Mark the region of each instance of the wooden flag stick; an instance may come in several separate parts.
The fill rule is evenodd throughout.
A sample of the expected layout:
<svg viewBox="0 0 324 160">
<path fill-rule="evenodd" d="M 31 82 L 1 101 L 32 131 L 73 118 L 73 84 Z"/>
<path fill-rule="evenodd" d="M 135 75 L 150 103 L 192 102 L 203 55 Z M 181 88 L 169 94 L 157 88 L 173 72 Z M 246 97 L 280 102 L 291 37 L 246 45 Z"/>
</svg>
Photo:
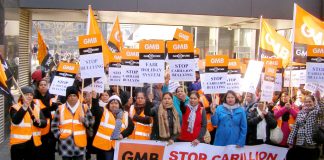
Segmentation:
<svg viewBox="0 0 324 160">
<path fill-rule="evenodd" d="M 130 96 L 132 99 L 133 95 L 133 87 L 131 85 L 130 92 Z"/>
<path fill-rule="evenodd" d="M 12 78 L 18 89 L 24 100 L 26 100 L 26 98 L 21 89 L 19 85 L 13 75 Z M 27 107 L 32 111 L 34 111 L 32 109 L 30 105 L 28 106 Z M 32 112 L 32 115 L 34 115 L 34 113 Z M 17 104 L 15 101 L 14 102 Z M 35 115 L 34 117 L 36 118 Z"/>
</svg>

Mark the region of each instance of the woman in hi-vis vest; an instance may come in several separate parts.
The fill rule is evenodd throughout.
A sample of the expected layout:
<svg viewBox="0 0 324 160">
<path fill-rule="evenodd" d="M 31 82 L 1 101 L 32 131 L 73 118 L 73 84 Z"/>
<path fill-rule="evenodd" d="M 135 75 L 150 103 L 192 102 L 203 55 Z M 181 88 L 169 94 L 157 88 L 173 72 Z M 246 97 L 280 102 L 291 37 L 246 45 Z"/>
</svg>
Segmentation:
<svg viewBox="0 0 324 160">
<path fill-rule="evenodd" d="M 120 98 L 116 95 L 114 95 L 109 98 L 108 103 L 104 109 L 99 126 L 97 132 L 93 141 L 93 146 L 99 149 L 97 152 L 97 160 L 113 160 L 114 154 L 115 140 L 119 140 L 127 137 L 132 134 L 134 127 L 134 125 L 128 114 L 128 113 L 123 111 Z"/>
<path fill-rule="evenodd" d="M 59 143 L 59 153 L 62 157 L 63 160 L 84 160 L 85 148 L 87 144 L 86 128 L 92 125 L 93 121 L 91 120 L 92 116 L 90 109 L 88 109 L 87 105 L 83 104 L 79 99 L 78 89 L 74 86 L 69 86 L 66 90 L 66 96 L 67 100 L 65 104 L 60 105 L 55 113 L 54 118 L 51 125 L 51 130 L 56 138 L 58 139 Z"/>
<path fill-rule="evenodd" d="M 10 109 L 11 124 L 10 135 L 10 141 L 11 149 L 10 147 L 11 157 L 12 160 L 33 160 L 37 159 L 36 156 L 36 147 L 38 147 L 42 144 L 41 139 L 41 128 L 45 128 L 47 124 L 46 120 L 41 110 L 44 106 L 41 102 L 37 100 L 33 100 L 34 95 L 34 91 L 31 87 L 27 86 L 21 88 L 22 92 L 24 96 L 21 95 L 18 101 L 18 104 L 14 104 Z"/>
</svg>

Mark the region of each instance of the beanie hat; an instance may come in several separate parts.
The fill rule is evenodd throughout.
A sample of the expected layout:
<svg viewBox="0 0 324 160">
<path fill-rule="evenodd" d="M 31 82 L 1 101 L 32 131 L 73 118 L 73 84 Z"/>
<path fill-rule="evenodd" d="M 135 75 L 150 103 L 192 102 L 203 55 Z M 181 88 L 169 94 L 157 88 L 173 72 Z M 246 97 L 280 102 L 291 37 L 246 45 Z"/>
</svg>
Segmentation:
<svg viewBox="0 0 324 160">
<path fill-rule="evenodd" d="M 117 100 L 121 105 L 121 99 L 116 95 L 111 96 L 108 100 L 108 104 L 109 103 L 114 100 Z"/>
<path fill-rule="evenodd" d="M 66 97 L 67 97 L 72 94 L 74 94 L 78 97 L 79 97 L 78 93 L 78 89 L 74 86 L 69 86 L 68 88 L 67 86 L 66 93 Z"/>
<path fill-rule="evenodd" d="M 25 86 L 21 88 L 21 90 L 23 94 L 30 93 L 34 94 L 34 91 L 32 87 L 28 86 Z"/>
</svg>

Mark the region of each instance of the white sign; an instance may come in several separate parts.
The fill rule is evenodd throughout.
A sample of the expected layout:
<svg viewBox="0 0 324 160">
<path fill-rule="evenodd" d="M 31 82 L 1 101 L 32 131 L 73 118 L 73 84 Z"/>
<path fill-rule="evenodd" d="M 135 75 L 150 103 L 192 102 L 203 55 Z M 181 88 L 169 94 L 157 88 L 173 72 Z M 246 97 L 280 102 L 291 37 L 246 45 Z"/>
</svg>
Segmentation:
<svg viewBox="0 0 324 160">
<path fill-rule="evenodd" d="M 305 87 L 303 88 L 306 90 L 310 92 L 315 93 L 316 90 L 320 91 L 322 97 L 323 95 L 324 97 L 324 84 L 322 83 L 323 84 L 313 83 L 306 83 Z"/>
<path fill-rule="evenodd" d="M 203 90 L 205 94 L 223 93 L 226 93 L 227 91 L 227 72 L 223 73 L 208 73 L 202 74 L 200 78 L 201 78 L 202 90 Z"/>
<path fill-rule="evenodd" d="M 227 90 L 231 90 L 235 92 L 239 92 L 240 91 L 241 79 L 241 74 L 228 74 L 227 77 Z"/>
<path fill-rule="evenodd" d="M 177 60 L 173 59 L 169 59 L 170 71 L 170 79 L 173 81 L 195 81 L 195 66 L 191 64 L 194 64 L 194 59 Z"/>
<path fill-rule="evenodd" d="M 139 76 L 139 66 L 132 66 L 126 65 L 122 65 L 121 73 L 122 75 L 122 85 L 125 86 L 141 87 L 144 85 L 138 81 L 140 81 Z"/>
<path fill-rule="evenodd" d="M 102 53 L 92 53 L 94 54 L 90 54 L 80 55 L 80 68 L 81 78 L 83 79 L 88 78 L 101 77 L 105 76 L 104 70 L 103 57 Z"/>
<path fill-rule="evenodd" d="M 101 77 L 103 78 L 100 78 L 95 81 L 94 80 L 93 88 L 91 83 L 90 85 L 89 85 L 85 87 L 84 88 L 83 90 L 88 92 L 92 92 L 93 89 L 96 93 L 103 93 L 104 91 L 104 81 L 105 77 Z"/>
<path fill-rule="evenodd" d="M 195 71 L 199 71 L 199 58 L 194 58 L 194 63 Z"/>
<path fill-rule="evenodd" d="M 317 63 L 307 62 L 306 65 L 306 73 L 307 71 L 306 82 L 309 83 L 323 83 L 324 81 L 324 63 Z"/>
<path fill-rule="evenodd" d="M 241 91 L 246 92 L 255 93 L 257 86 L 259 82 L 263 66 L 263 62 L 260 61 L 250 60 L 244 77 L 242 85 Z"/>
<path fill-rule="evenodd" d="M 120 67 L 109 67 L 108 82 L 109 85 L 122 85 L 121 81 L 122 79 L 122 72 Z"/>
<path fill-rule="evenodd" d="M 140 70 L 140 74 L 139 79 L 140 77 L 140 83 L 164 83 L 164 69 L 165 61 L 163 60 L 140 60 L 139 62 Z"/>
<path fill-rule="evenodd" d="M 168 91 L 172 93 L 176 91 L 176 90 L 180 85 L 180 83 L 178 82 L 174 82 L 170 80 L 169 82 Z"/>
<path fill-rule="evenodd" d="M 274 89 L 274 83 L 269 81 L 263 81 L 262 84 L 261 91 L 262 89 L 261 96 L 261 97 L 260 101 L 265 102 L 272 102 L 272 100 Z"/>
<path fill-rule="evenodd" d="M 276 73 L 276 77 L 274 87 L 274 91 L 282 91 L 282 73 Z M 264 73 L 262 73 L 262 76 L 261 78 L 263 81 L 264 77 Z"/>
<path fill-rule="evenodd" d="M 289 71 L 291 70 L 285 70 L 284 75 L 284 87 L 295 87 L 299 87 L 300 85 L 300 72 L 299 70 L 295 70 Z M 291 77 L 290 76 L 290 71 L 291 73 Z M 290 86 L 290 82 L 291 82 L 291 86 Z M 291 79 L 290 81 L 290 77 Z"/>
<path fill-rule="evenodd" d="M 58 76 L 55 76 L 51 84 L 49 91 L 50 94 L 60 95 L 61 96 L 66 96 L 66 88 L 73 85 L 73 84 L 75 80 L 74 78 L 70 78 Z"/>
</svg>

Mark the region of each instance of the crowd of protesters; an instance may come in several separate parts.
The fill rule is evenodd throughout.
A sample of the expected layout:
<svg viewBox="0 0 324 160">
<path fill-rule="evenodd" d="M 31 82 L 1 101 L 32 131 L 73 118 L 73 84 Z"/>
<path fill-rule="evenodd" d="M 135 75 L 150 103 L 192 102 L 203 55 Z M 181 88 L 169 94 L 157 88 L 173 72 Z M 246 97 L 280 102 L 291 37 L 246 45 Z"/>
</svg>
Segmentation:
<svg viewBox="0 0 324 160">
<path fill-rule="evenodd" d="M 193 147 L 203 143 L 219 146 L 234 145 L 239 148 L 249 145 L 268 144 L 289 148 L 287 155 L 287 160 L 296 160 L 300 159 L 317 160 L 320 156 L 321 144 L 313 138 L 317 126 L 323 125 L 324 104 L 318 91 L 313 95 L 302 90 L 298 90 L 296 96 L 292 97 L 286 92 L 274 93 L 273 103 L 259 102 L 260 93 L 236 93 L 230 90 L 223 94 L 205 95 L 201 89 L 199 73 L 196 73 L 197 81 L 179 86 L 174 93 L 169 92 L 168 83 L 168 77 L 165 84 L 153 84 L 152 89 L 149 83 L 140 88 L 134 88 L 131 94 L 129 87 L 111 86 L 101 93 L 82 91 L 80 80 L 76 79 L 74 85 L 67 88 L 65 97 L 53 95 L 49 93 L 50 78 L 44 78 L 35 82 L 34 87 L 21 87 L 22 93 L 17 103 L 10 108 L 11 124 L 11 134 L 10 139 L 12 160 L 28 159 L 39 160 L 43 159 L 54 160 L 56 151 L 65 160 L 76 160 L 89 159 L 95 155 L 98 160 L 113 160 L 114 154 L 115 141 L 125 139 L 166 141 L 169 146 L 176 142 L 190 142 Z"/>
</svg>

